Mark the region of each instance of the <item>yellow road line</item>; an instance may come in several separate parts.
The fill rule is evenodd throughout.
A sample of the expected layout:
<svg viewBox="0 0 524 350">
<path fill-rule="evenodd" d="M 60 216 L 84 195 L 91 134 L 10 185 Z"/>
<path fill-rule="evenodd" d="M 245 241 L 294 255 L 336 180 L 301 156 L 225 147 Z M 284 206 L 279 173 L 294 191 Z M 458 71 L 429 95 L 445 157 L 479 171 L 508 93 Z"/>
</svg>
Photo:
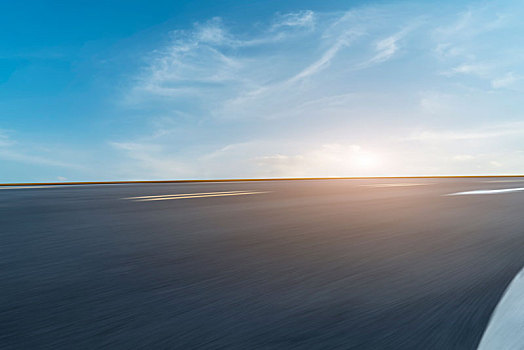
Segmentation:
<svg viewBox="0 0 524 350">
<path fill-rule="evenodd" d="M 161 197 L 151 198 L 137 199 L 133 201 L 159 201 L 168 200 L 185 199 L 200 198 L 213 197 L 232 196 L 247 195 L 258 194 L 269 193 L 267 192 L 238 192 L 236 193 L 226 193 L 204 194 L 199 194 L 180 196 L 175 196 Z"/>
<path fill-rule="evenodd" d="M 243 190 L 239 191 L 229 191 L 215 192 L 195 193 L 191 193 L 171 194 L 162 195 L 144 196 L 132 197 L 122 198 L 128 200 L 139 199 L 167 197 L 175 197 L 193 195 L 203 195 L 222 194 L 233 193 L 248 192 L 252 192 L 250 191 Z"/>
</svg>

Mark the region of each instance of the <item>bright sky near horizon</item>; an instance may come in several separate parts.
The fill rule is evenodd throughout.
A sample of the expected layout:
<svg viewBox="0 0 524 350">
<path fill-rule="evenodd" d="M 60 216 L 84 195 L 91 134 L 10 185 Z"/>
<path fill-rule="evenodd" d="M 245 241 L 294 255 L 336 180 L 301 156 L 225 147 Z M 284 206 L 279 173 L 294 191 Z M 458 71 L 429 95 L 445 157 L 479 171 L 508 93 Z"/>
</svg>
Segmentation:
<svg viewBox="0 0 524 350">
<path fill-rule="evenodd" d="M 275 177 L 524 174 L 524 44 L 524 3 L 517 1 L 307 1 L 180 1 L 110 0 L 106 1 L 41 1 L 3 2 L 0 6 L 0 182 Z"/>
</svg>

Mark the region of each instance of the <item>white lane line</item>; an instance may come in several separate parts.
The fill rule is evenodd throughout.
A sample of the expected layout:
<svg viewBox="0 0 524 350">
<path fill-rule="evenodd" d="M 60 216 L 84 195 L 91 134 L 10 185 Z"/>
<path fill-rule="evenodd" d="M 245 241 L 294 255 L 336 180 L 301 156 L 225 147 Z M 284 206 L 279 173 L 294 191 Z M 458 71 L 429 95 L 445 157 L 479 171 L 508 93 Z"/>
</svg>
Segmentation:
<svg viewBox="0 0 524 350">
<path fill-rule="evenodd" d="M 524 268 L 517 275 L 509 285 L 499 303 L 496 307 L 492 315 L 488 325 L 481 339 L 478 350 L 507 350 L 524 349 Z"/>
<path fill-rule="evenodd" d="M 364 184 L 359 186 L 366 187 L 401 187 L 416 186 L 431 185 L 434 183 L 384 183 L 380 184 Z"/>
<path fill-rule="evenodd" d="M 140 199 L 152 198 L 169 197 L 173 197 L 186 196 L 191 195 L 191 196 L 196 195 L 200 195 L 221 194 L 231 193 L 250 192 L 254 192 L 252 191 L 241 190 L 237 191 L 231 191 L 213 192 L 195 193 L 191 193 L 171 194 L 160 195 L 144 196 L 132 197 L 122 198 L 127 200 Z"/>
<path fill-rule="evenodd" d="M 5 190 L 24 189 L 35 189 L 48 188 L 52 188 L 65 187 L 63 186 L 57 185 L 59 186 L 47 185 L 43 185 L 39 186 L 0 186 L 0 190 Z"/>
<path fill-rule="evenodd" d="M 519 187 L 521 188 L 498 189 L 488 190 L 477 190 L 469 191 L 459 192 L 448 194 L 445 195 L 447 196 L 468 195 L 485 194 L 494 194 L 507 193 L 524 191 L 524 187 Z"/>
<path fill-rule="evenodd" d="M 524 179 L 520 179 L 522 180 L 495 180 L 485 181 L 481 181 L 479 182 L 488 183 L 505 183 L 520 182 L 524 182 Z"/>
<path fill-rule="evenodd" d="M 187 199 L 200 198 L 215 197 L 232 196 L 249 195 L 267 193 L 269 192 L 241 192 L 239 193 L 226 193 L 218 194 L 196 195 L 190 195 L 174 197 L 149 198 L 145 199 L 139 199 L 134 201 L 159 201 L 168 200 Z"/>
<path fill-rule="evenodd" d="M 188 194 L 176 196 L 156 197 L 152 198 L 132 199 L 131 200 L 136 202 L 153 201 L 175 200 L 180 199 L 186 199 L 201 198 L 214 197 L 233 196 L 248 195 L 268 193 L 270 192 L 259 192 L 252 191 L 246 192 L 224 193 L 219 193 L 197 194 L 198 193 L 192 194 Z"/>
</svg>

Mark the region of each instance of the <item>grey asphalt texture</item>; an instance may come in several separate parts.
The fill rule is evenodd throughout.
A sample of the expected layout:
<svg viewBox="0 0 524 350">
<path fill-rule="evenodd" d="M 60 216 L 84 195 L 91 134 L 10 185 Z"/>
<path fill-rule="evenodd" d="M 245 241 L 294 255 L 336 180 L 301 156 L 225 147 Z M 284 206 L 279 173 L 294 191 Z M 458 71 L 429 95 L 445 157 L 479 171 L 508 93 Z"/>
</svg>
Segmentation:
<svg viewBox="0 0 524 350">
<path fill-rule="evenodd" d="M 479 178 L 430 179 L 317 180 L 211 183 L 98 185 L 0 189 L 0 349 L 476 349 L 493 310 L 508 284 L 524 265 L 524 192 L 485 195 L 445 196 L 460 191 L 524 187 L 524 180 Z M 269 192 L 254 195 L 141 202 L 121 199 L 125 197 L 236 190 Z M 419 186 L 375 187 L 370 185 L 395 183 L 425 183 Z"/>
</svg>

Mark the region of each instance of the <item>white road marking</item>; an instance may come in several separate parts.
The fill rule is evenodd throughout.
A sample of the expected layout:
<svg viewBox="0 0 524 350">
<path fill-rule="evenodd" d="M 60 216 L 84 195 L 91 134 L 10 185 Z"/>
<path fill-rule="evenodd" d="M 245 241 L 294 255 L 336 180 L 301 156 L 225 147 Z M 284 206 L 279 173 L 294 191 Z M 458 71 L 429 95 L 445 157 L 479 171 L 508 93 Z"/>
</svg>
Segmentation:
<svg viewBox="0 0 524 350">
<path fill-rule="evenodd" d="M 415 186 L 430 185 L 434 183 L 383 183 L 381 184 L 367 184 L 361 185 L 359 186 L 368 187 L 402 187 Z"/>
<path fill-rule="evenodd" d="M 160 195 L 144 196 L 132 197 L 122 198 L 125 199 L 129 200 L 138 199 L 157 198 L 164 197 L 174 197 L 185 196 L 192 195 L 190 196 L 197 195 L 204 195 L 219 194 L 234 193 L 247 192 L 251 192 L 253 191 L 240 190 L 238 191 L 230 191 L 214 192 L 194 193 L 190 193 L 170 194 Z"/>
<path fill-rule="evenodd" d="M 189 193 L 176 195 L 156 196 L 148 196 L 138 197 L 122 198 L 124 199 L 131 200 L 139 202 L 148 201 L 162 201 L 167 200 L 186 199 L 201 198 L 214 197 L 231 196 L 248 195 L 268 193 L 270 192 L 252 191 L 232 191 L 230 192 L 221 192 L 199 193 L 195 193 L 191 194 Z"/>
<path fill-rule="evenodd" d="M 510 284 L 493 313 L 479 345 L 478 350 L 507 350 L 524 349 L 524 270 L 523 268 Z"/>
<path fill-rule="evenodd" d="M 521 188 L 498 189 L 488 190 L 476 190 L 470 191 L 458 192 L 445 195 L 447 196 L 468 195 L 485 194 L 494 194 L 507 193 L 524 191 L 524 187 L 519 187 Z"/>
<path fill-rule="evenodd" d="M 0 190 L 5 190 L 24 189 L 34 189 L 49 188 L 53 188 L 64 187 L 60 185 L 40 185 L 38 186 L 0 186 Z"/>
<path fill-rule="evenodd" d="M 485 181 L 481 181 L 479 182 L 488 183 L 505 183 L 520 182 L 524 182 L 524 179 L 519 179 L 521 180 L 493 180 Z"/>
</svg>

